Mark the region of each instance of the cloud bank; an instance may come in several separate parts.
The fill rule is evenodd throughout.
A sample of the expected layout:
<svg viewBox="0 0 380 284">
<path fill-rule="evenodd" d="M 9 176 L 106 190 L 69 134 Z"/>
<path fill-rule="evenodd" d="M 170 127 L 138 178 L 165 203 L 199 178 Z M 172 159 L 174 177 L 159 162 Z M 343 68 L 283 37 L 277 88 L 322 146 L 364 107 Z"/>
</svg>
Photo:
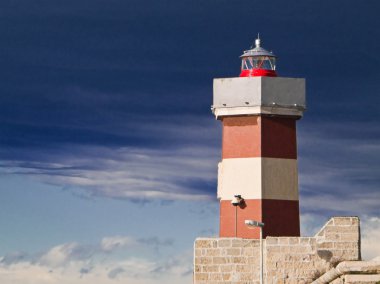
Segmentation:
<svg viewBox="0 0 380 284">
<path fill-rule="evenodd" d="M 168 283 L 190 282 L 192 267 L 191 256 L 192 252 L 181 251 L 174 255 L 162 256 L 158 257 L 156 249 L 170 247 L 173 241 L 158 238 L 136 239 L 126 236 L 104 237 L 98 244 L 86 245 L 74 242 L 57 245 L 43 252 L 32 255 L 25 253 L 15 253 L 0 257 L 0 279 L 1 283 L 24 284 L 66 283 L 75 284 L 98 283 L 102 284 L 117 283 L 155 283 L 159 280 Z M 144 258 L 144 253 L 149 255 Z"/>
</svg>

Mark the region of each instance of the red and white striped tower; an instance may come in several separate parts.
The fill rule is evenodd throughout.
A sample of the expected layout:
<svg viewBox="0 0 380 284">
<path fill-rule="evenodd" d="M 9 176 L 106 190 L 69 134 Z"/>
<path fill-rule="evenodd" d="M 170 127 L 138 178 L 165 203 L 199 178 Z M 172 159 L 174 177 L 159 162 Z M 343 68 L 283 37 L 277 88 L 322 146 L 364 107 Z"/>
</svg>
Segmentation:
<svg viewBox="0 0 380 284">
<path fill-rule="evenodd" d="M 261 47 L 259 38 L 254 48 L 245 52 L 242 56 L 242 72 L 240 77 L 234 78 L 214 79 L 214 94 L 212 110 L 217 119 L 223 123 L 222 160 L 219 164 L 218 177 L 218 197 L 220 201 L 220 237 L 259 238 L 259 228 L 251 230 L 244 224 L 245 220 L 256 220 L 265 223 L 263 230 L 263 236 L 300 236 L 300 230 L 297 160 L 296 121 L 301 118 L 305 109 L 305 80 L 298 78 L 278 78 L 275 69 L 275 56 Z M 235 195 L 241 195 L 244 201 L 237 206 L 233 206 L 231 202 Z"/>
</svg>

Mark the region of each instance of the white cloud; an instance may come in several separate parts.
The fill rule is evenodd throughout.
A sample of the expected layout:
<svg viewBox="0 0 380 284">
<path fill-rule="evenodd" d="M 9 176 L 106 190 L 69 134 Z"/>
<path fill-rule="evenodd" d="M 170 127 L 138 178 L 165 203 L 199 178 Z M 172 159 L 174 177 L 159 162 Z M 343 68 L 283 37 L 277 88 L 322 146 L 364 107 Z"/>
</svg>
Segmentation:
<svg viewBox="0 0 380 284">
<path fill-rule="evenodd" d="M 74 255 L 74 251 L 80 246 L 76 243 L 66 243 L 68 244 L 64 244 L 53 247 L 39 258 L 38 262 L 43 265 L 53 267 L 61 266 L 67 262 Z"/>
<path fill-rule="evenodd" d="M 109 284 L 114 283 L 147 284 L 160 282 L 169 284 L 190 282 L 191 276 L 188 272 L 192 270 L 192 251 L 180 252 L 177 255 L 154 257 L 154 251 L 149 256 L 133 256 L 126 254 L 119 254 L 122 249 L 131 246 L 144 246 L 149 241 L 137 241 L 130 237 L 126 236 L 113 236 L 103 238 L 97 245 L 86 245 L 74 243 L 61 244 L 51 248 L 41 255 L 22 260 L 9 263 L 0 260 L 0 283 L 19 284 L 59 284 L 63 283 L 68 284 Z M 159 245 L 168 245 L 167 241 L 154 238 Z M 145 250 L 150 248 L 146 245 Z"/>
<path fill-rule="evenodd" d="M 5 266 L 0 266 L 0 279 L 1 283 L 18 284 L 38 284 L 57 283 L 57 277 L 51 273 L 49 268 L 33 264 L 29 262 L 23 262 L 19 263 L 4 267 Z"/>
<path fill-rule="evenodd" d="M 69 267 L 52 269 L 48 267 L 27 262 L 15 264 L 11 266 L 5 267 L 0 266 L 0 282 L 10 284 L 95 284 L 112 284 L 119 283 L 138 284 L 165 283 L 169 284 L 186 283 L 190 283 L 192 276 L 187 274 L 185 276 L 182 272 L 187 270 L 190 262 L 185 265 L 182 263 L 174 265 L 172 269 L 164 271 L 166 273 L 152 273 L 160 264 L 152 261 L 137 259 L 132 259 L 127 261 L 98 263 L 93 267 L 89 273 L 81 273 L 81 266 L 86 264 L 79 261 L 71 264 Z"/>
<path fill-rule="evenodd" d="M 362 249 L 362 258 L 366 260 L 372 259 L 376 257 L 380 257 L 380 217 L 366 217 L 361 220 L 361 225 L 362 243 L 361 241 Z"/>
<path fill-rule="evenodd" d="M 124 247 L 128 245 L 136 245 L 137 243 L 133 238 L 120 236 L 116 236 L 114 237 L 107 237 L 102 239 L 101 244 L 101 249 L 106 252 L 109 252 L 114 250 L 118 248 Z"/>
</svg>

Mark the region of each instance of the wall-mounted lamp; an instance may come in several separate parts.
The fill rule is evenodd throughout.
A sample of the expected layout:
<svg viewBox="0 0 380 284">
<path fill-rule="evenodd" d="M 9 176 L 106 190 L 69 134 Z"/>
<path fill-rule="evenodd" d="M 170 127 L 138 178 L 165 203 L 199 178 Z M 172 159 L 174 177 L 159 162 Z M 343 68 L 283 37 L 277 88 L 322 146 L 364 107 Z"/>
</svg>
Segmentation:
<svg viewBox="0 0 380 284">
<path fill-rule="evenodd" d="M 234 195 L 234 197 L 231 202 L 231 203 L 233 206 L 237 206 L 241 204 L 243 201 L 244 199 L 240 196 L 242 195 Z"/>
</svg>

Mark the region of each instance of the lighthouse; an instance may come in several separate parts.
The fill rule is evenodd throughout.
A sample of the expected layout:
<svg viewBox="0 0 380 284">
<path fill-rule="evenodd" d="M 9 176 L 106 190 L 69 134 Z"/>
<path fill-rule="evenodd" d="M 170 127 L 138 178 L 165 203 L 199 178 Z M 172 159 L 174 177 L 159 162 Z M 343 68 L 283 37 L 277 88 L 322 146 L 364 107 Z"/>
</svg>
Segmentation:
<svg viewBox="0 0 380 284">
<path fill-rule="evenodd" d="M 213 86 L 213 100 L 212 111 L 215 116 L 222 124 L 222 148 L 221 161 L 218 166 L 218 183 L 217 196 L 220 201 L 220 237 L 259 238 L 259 228 L 251 229 L 245 225 L 245 220 L 256 220 L 265 224 L 263 228 L 263 236 L 300 236 L 299 202 L 296 125 L 306 108 L 305 93 L 305 78 L 284 78 L 277 75 L 275 55 L 261 46 L 261 40 L 257 37 L 254 47 L 245 51 L 241 57 L 241 72 L 239 77 L 230 78 L 214 79 Z"/>
</svg>

